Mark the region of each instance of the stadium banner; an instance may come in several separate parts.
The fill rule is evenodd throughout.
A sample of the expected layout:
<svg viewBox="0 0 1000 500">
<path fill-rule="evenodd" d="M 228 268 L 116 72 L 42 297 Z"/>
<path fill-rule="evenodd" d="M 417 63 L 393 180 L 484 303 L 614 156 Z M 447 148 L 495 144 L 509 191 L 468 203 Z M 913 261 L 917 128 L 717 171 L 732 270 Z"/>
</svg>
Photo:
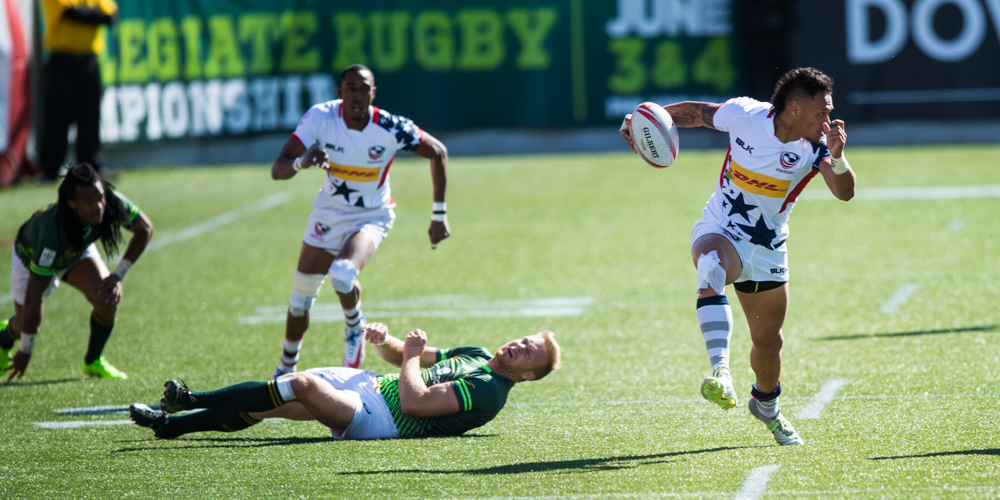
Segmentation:
<svg viewBox="0 0 1000 500">
<path fill-rule="evenodd" d="M 797 2 L 795 17 L 799 22 L 791 37 L 792 59 L 797 66 L 816 66 L 835 79 L 834 115 L 846 120 L 877 121 L 960 119 L 996 119 L 1000 110 L 1000 0 L 846 0 L 842 2 Z M 822 27 L 802 20 L 821 20 Z"/>
<path fill-rule="evenodd" d="M 615 124 L 644 99 L 660 102 L 691 98 L 721 100 L 733 94 L 738 77 L 733 57 L 732 0 L 623 0 L 595 2 L 580 0 L 377 0 L 361 3 L 284 0 L 176 0 L 169 2 L 120 0 L 120 21 L 106 32 L 106 51 L 100 56 L 104 89 L 101 136 L 106 145 L 216 136 L 233 137 L 291 131 L 311 104 L 335 98 L 336 74 L 352 63 L 368 64 L 375 74 L 378 90 L 375 105 L 413 119 L 417 124 L 432 131 L 477 128 L 548 128 Z"/>
</svg>

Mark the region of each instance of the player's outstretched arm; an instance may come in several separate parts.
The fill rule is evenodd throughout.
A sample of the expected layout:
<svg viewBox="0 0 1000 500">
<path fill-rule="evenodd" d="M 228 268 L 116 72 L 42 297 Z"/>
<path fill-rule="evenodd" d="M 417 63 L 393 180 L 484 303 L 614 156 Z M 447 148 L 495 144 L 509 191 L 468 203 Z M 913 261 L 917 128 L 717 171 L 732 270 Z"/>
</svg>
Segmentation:
<svg viewBox="0 0 1000 500">
<path fill-rule="evenodd" d="M 856 175 L 847 163 L 844 151 L 846 140 L 845 123 L 841 120 L 834 120 L 830 123 L 824 123 L 823 127 L 831 157 L 823 160 L 820 164 L 820 170 L 828 187 L 836 198 L 845 201 L 852 199 L 855 193 L 856 183 Z"/>
<path fill-rule="evenodd" d="M 307 148 L 296 136 L 291 136 L 283 146 L 272 166 L 271 174 L 273 180 L 282 180 L 291 178 L 299 171 L 316 165 L 325 170 L 329 170 L 329 159 L 326 151 L 321 148 L 315 149 L 307 152 Z"/>
<path fill-rule="evenodd" d="M 371 343 L 376 345 L 377 352 L 382 359 L 396 367 L 401 367 L 403 360 L 403 354 L 404 342 L 388 334 L 388 327 L 382 323 L 374 322 L 367 325 L 363 331 L 366 340 Z M 438 361 L 437 358 L 438 349 L 433 347 L 425 346 L 424 351 L 420 356 L 420 367 L 429 367 Z"/>
<path fill-rule="evenodd" d="M 46 278 L 29 273 L 24 303 L 20 309 L 17 319 L 20 327 L 20 337 L 21 343 L 19 349 L 14 355 L 12 364 L 4 370 L 9 373 L 7 381 L 11 381 L 15 376 L 19 379 L 23 376 L 32 354 L 35 336 L 38 332 L 42 317 L 42 301 L 43 293 L 51 283 L 52 277 Z"/>
<path fill-rule="evenodd" d="M 154 230 L 152 222 L 144 213 L 140 212 L 138 216 L 127 229 L 133 233 L 125 252 L 120 260 L 116 269 L 108 276 L 101 281 L 98 288 L 98 295 L 107 303 L 116 305 L 120 303 L 122 292 L 121 282 L 126 274 L 142 254 L 150 241 Z"/>
<path fill-rule="evenodd" d="M 410 416 L 427 418 L 447 415 L 458 413 L 460 409 L 458 398 L 454 391 L 452 383 L 437 384 L 430 387 L 426 387 L 420 372 L 420 361 L 426 351 L 426 334 L 420 330 L 415 330 L 408 333 L 403 347 L 403 360 L 398 387 L 400 408 L 403 413 Z"/>
<path fill-rule="evenodd" d="M 446 216 L 445 199 L 447 180 L 448 151 L 445 145 L 427 132 L 422 132 L 424 141 L 414 151 L 415 155 L 430 160 L 431 174 L 433 186 L 433 195 L 434 209 L 432 213 L 432 220 L 428 232 L 433 250 L 440 241 L 450 236 L 450 230 Z"/>
<path fill-rule="evenodd" d="M 715 130 L 713 118 L 716 111 L 722 104 L 714 103 L 691 101 L 685 101 L 664 106 L 673 119 L 677 127 L 683 128 L 704 127 Z"/>
</svg>

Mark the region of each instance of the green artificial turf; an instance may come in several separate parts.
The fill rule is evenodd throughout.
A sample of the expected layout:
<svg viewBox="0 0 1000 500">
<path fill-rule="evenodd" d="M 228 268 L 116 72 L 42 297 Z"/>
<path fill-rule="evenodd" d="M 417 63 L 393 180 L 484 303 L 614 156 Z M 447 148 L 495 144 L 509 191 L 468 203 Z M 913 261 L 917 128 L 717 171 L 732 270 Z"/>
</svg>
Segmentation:
<svg viewBox="0 0 1000 500">
<path fill-rule="evenodd" d="M 1000 358 L 1000 199 L 800 201 L 790 219 L 791 302 L 785 326 L 782 408 L 805 440 L 807 446 L 780 448 L 745 408 L 751 381 L 748 328 L 730 287 L 735 322 L 731 361 L 741 407 L 726 413 L 700 399 L 697 388 L 710 370 L 694 312 L 695 273 L 689 253 L 689 231 L 717 182 L 723 151 L 683 152 L 674 167 L 655 171 L 630 153 L 451 159 L 447 199 L 452 236 L 432 251 L 427 239 L 432 188 L 426 161 L 400 158 L 392 169 L 393 195 L 398 204 L 396 225 L 361 275 L 366 310 L 395 301 L 449 295 L 490 302 L 550 297 L 594 297 L 594 303 L 579 317 L 370 317 L 400 335 L 415 327 L 427 331 L 432 346 L 479 345 L 490 347 L 544 329 L 554 331 L 563 348 L 563 368 L 542 382 L 518 384 L 497 419 L 464 437 L 338 443 L 317 423 L 267 421 L 243 432 L 192 434 L 173 441 L 156 441 L 149 430 L 126 424 L 47 429 L 32 423 L 123 420 L 127 415 L 58 415 L 55 409 L 158 402 L 164 380 L 181 377 L 196 391 L 269 377 L 281 354 L 282 323 L 240 324 L 262 307 L 285 308 L 301 240 L 321 174 L 308 169 L 289 181 L 272 181 L 265 165 L 118 172 L 117 186 L 149 215 L 156 228 L 154 242 L 282 191 L 291 200 L 144 254 L 126 279 L 124 300 L 105 357 L 130 375 L 127 381 L 88 380 L 81 375 L 89 307 L 82 295 L 65 284 L 48 300 L 33 359 L 24 379 L 0 388 L 0 498 L 222 497 L 227 498 L 627 498 L 647 496 L 734 497 L 755 468 L 774 465 L 763 498 L 979 498 L 1000 495 L 1000 391 L 997 387 Z M 860 188 L 1000 185 L 1000 146 L 850 148 Z M 21 223 L 55 197 L 55 186 L 26 185 L 0 192 L 0 237 L 6 254 Z M 338 365 L 343 344 L 343 323 L 314 323 L 304 341 L 300 368 Z M 796 418 L 827 380 L 847 381 L 817 419 Z M 894 314 L 880 313 L 879 307 L 905 283 L 920 287 Z M 9 293 L 9 259 L 0 258 L 0 296 Z M 380 373 L 392 370 L 369 349 L 364 367 Z M 326 284 L 316 307 L 335 304 Z M 9 298 L 0 307 L 2 317 L 14 312 Z M 806 191 L 826 190 L 819 176 Z"/>
</svg>

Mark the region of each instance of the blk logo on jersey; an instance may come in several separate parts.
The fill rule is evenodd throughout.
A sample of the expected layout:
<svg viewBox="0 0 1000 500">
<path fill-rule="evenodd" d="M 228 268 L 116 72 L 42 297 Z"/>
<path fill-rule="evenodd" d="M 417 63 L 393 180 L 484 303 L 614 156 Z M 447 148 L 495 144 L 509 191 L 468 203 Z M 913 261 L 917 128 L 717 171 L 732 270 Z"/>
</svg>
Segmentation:
<svg viewBox="0 0 1000 500">
<path fill-rule="evenodd" d="M 777 275 L 781 275 L 785 274 L 788 270 L 787 268 L 782 267 L 779 267 L 775 268 L 771 268 L 770 270 L 771 274 Z"/>
<path fill-rule="evenodd" d="M 743 149 L 747 151 L 748 154 L 752 154 L 753 147 L 745 143 L 741 138 L 737 137 L 735 143 Z"/>
<path fill-rule="evenodd" d="M 325 148 L 333 152 L 345 153 L 344 147 L 342 146 L 337 146 L 330 143 L 326 143 Z"/>
<path fill-rule="evenodd" d="M 317 222 L 314 227 L 314 233 L 318 236 L 323 236 L 330 231 L 330 227 L 323 224 L 319 222 Z"/>
<path fill-rule="evenodd" d="M 798 154 L 791 152 L 782 152 L 780 162 L 784 168 L 789 169 L 793 167 L 800 159 L 800 157 Z"/>
<path fill-rule="evenodd" d="M 386 148 L 382 146 L 378 145 L 373 145 L 368 150 L 368 155 L 372 160 L 376 160 L 380 158 L 383 154 Z"/>
</svg>

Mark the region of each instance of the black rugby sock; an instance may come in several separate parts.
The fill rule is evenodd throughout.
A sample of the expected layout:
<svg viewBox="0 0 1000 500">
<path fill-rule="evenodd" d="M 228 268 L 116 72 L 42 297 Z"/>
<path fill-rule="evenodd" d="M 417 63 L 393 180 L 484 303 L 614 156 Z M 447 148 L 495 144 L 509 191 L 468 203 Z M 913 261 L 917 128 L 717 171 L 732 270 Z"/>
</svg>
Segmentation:
<svg viewBox="0 0 1000 500">
<path fill-rule="evenodd" d="M 114 327 L 114 319 L 109 323 L 97 319 L 93 313 L 90 318 L 90 328 L 91 332 L 87 350 L 84 360 L 85 364 L 91 364 L 100 357 Z"/>
<path fill-rule="evenodd" d="M 168 432 L 173 438 L 187 433 L 208 431 L 233 432 L 248 428 L 261 421 L 252 418 L 247 412 L 235 412 L 219 410 L 203 410 L 180 416 L 169 416 Z"/>
<path fill-rule="evenodd" d="M 282 406 L 284 402 L 278 390 L 276 382 L 272 380 L 267 382 L 246 382 L 211 391 L 201 392 L 191 391 L 191 398 L 196 408 L 206 408 L 216 410 L 223 410 L 231 412 L 264 412 Z"/>
</svg>

